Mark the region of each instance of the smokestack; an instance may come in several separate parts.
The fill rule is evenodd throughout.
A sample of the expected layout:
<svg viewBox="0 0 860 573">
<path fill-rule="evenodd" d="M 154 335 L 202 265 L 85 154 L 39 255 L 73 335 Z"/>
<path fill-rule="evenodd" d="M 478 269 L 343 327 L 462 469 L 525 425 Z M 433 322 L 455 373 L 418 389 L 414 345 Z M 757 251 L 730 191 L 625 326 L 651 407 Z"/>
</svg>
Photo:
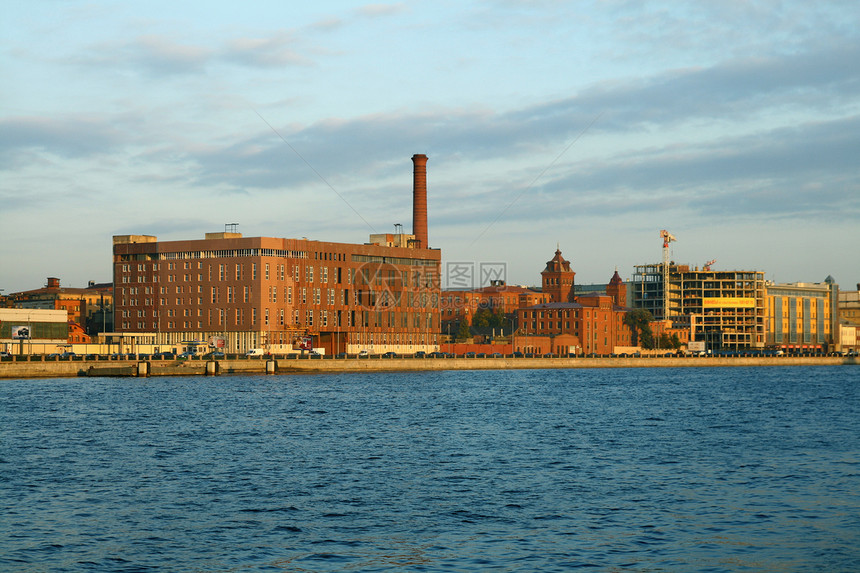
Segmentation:
<svg viewBox="0 0 860 573">
<path fill-rule="evenodd" d="M 413 176 L 413 233 L 419 248 L 429 248 L 428 241 L 427 200 L 426 165 L 428 160 L 427 156 L 423 154 L 414 154 L 412 160 L 414 165 Z"/>
</svg>

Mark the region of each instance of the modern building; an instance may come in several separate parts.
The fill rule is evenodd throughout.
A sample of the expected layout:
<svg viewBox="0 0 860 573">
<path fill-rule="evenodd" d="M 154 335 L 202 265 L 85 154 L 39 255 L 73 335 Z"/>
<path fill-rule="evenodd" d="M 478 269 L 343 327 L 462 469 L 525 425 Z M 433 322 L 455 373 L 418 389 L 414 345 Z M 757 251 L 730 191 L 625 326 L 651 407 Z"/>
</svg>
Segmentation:
<svg viewBox="0 0 860 573">
<path fill-rule="evenodd" d="M 206 344 L 234 353 L 260 347 L 274 353 L 291 352 L 298 347 L 322 349 L 327 353 L 354 352 L 361 350 L 406 352 L 438 350 L 440 326 L 440 250 L 427 248 L 426 155 L 415 155 L 413 176 L 414 234 L 373 235 L 369 244 L 355 244 L 268 237 L 244 237 L 237 232 L 207 233 L 204 239 L 159 242 L 155 236 L 127 235 L 113 237 L 115 329 L 117 335 L 137 337 L 137 346 L 148 344 L 159 349 Z"/>
<path fill-rule="evenodd" d="M 676 329 L 689 329 L 691 340 L 705 342 L 708 350 L 734 350 L 746 348 L 762 348 L 766 345 L 765 326 L 765 284 L 763 271 L 716 271 L 707 267 L 701 270 L 670 262 L 635 266 L 632 288 L 632 307 L 648 309 L 656 320 L 670 320 Z"/>
<path fill-rule="evenodd" d="M 818 351 L 828 351 L 836 349 L 839 344 L 838 311 L 838 303 L 839 289 L 833 278 L 828 276 L 823 283 L 766 283 L 766 346 L 779 348 L 791 352 Z"/>
<path fill-rule="evenodd" d="M 518 329 L 513 341 L 514 350 L 527 353 L 542 354 L 548 352 L 559 354 L 607 354 L 632 351 L 632 331 L 623 321 L 629 310 L 626 306 L 626 286 L 616 271 L 606 288 L 606 293 L 575 296 L 575 273 L 558 248 L 541 273 L 544 292 L 550 301 L 518 309 L 517 314 Z"/>
</svg>

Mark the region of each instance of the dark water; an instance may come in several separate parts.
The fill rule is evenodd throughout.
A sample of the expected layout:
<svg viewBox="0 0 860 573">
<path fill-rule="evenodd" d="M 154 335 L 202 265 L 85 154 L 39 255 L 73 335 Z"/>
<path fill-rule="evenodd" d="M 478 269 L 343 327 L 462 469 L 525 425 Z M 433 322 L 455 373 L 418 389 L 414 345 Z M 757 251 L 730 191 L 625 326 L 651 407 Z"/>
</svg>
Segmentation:
<svg viewBox="0 0 860 573">
<path fill-rule="evenodd" d="M 563 571 L 580 567 L 606 571 L 860 571 L 860 369 L 851 367 L 575 370 L 200 378 L 0 380 L 0 571 Z"/>
</svg>

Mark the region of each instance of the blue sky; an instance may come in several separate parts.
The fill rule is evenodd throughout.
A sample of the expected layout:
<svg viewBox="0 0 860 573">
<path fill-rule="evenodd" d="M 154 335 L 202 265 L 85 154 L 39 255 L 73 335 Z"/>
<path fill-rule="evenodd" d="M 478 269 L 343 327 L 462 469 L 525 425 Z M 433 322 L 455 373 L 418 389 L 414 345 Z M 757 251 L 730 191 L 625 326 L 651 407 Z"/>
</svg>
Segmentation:
<svg viewBox="0 0 860 573">
<path fill-rule="evenodd" d="M 411 230 L 412 154 L 428 154 L 430 246 L 442 248 L 444 262 L 506 263 L 509 283 L 533 285 L 558 244 L 582 283 L 607 282 L 616 268 L 628 279 L 634 266 L 661 260 L 660 228 L 673 232 L 672 259 L 697 266 L 716 258 L 715 269 L 760 270 L 777 282 L 819 282 L 830 274 L 846 289 L 860 282 L 860 9 L 857 1 L 583 2 L 510 0 L 367 3 L 323 0 L 316 2 L 142 2 L 8 0 L 0 24 L 0 223 L 7 232 L 0 244 L 0 289 L 7 293 L 43 286 L 47 276 L 58 276 L 66 287 L 111 280 L 111 236 L 121 234 L 155 234 L 163 241 L 197 238 L 235 222 L 245 236 L 296 237 L 362 243 L 371 232 L 393 232 L 396 222 Z"/>
</svg>

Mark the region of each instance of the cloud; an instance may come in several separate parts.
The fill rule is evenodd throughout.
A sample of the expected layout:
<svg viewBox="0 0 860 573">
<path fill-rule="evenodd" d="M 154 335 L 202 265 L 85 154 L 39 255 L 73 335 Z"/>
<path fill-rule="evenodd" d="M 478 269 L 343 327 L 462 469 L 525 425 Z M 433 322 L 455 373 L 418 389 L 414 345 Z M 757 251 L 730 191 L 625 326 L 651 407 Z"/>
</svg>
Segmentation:
<svg viewBox="0 0 860 573">
<path fill-rule="evenodd" d="M 152 77 L 165 77 L 203 73 L 213 57 L 213 50 L 200 46 L 179 43 L 162 35 L 144 35 L 125 42 L 105 43 L 92 46 L 86 55 L 71 59 L 80 66 L 99 68 L 106 67 L 123 70 Z"/>
<path fill-rule="evenodd" d="M 60 157 L 71 158 L 79 158 L 108 152 L 116 146 L 126 142 L 127 133 L 120 129 L 104 118 L 70 116 L 58 119 L 46 117 L 13 117 L 0 119 L 0 168 L 8 169 L 14 166 L 23 166 L 24 162 L 23 154 L 28 151 L 44 151 Z"/>
<path fill-rule="evenodd" d="M 367 4 L 356 9 L 355 14 L 362 17 L 381 17 L 404 12 L 407 8 L 403 3 L 387 4 L 373 3 L 375 4 Z"/>
<path fill-rule="evenodd" d="M 306 66 L 312 63 L 307 57 L 299 53 L 296 49 L 297 40 L 292 32 L 280 31 L 268 37 L 262 38 L 242 38 L 230 41 L 225 49 L 219 54 L 219 58 L 226 62 L 253 67 L 268 68 L 275 68 L 287 66 Z"/>
<path fill-rule="evenodd" d="M 769 117 L 766 123 L 794 121 L 840 111 L 839 105 L 858 94 L 860 71 L 845 63 L 860 55 L 855 45 L 836 49 L 776 58 L 734 61 L 702 69 L 673 71 L 635 81 L 602 83 L 569 98 L 500 113 L 485 109 L 434 109 L 417 114 L 404 112 L 369 115 L 347 120 L 327 120 L 304 126 L 275 127 L 282 138 L 267 130 L 222 149 L 214 148 L 192 155 L 201 167 L 200 183 L 207 185 L 219 180 L 243 187 L 275 188 L 318 178 L 304 162 L 329 175 L 348 173 L 374 175 L 387 168 L 393 156 L 432 149 L 435 153 L 477 163 L 488 158 L 520 160 L 534 155 L 544 167 L 598 117 L 585 139 L 615 137 L 610 171 L 585 174 L 588 187 L 636 185 L 647 178 L 653 185 L 661 176 L 671 185 L 687 177 L 708 179 L 711 169 L 740 178 L 777 170 L 779 161 L 790 161 L 789 169 L 796 171 L 811 158 L 797 141 L 795 151 L 787 149 L 793 127 L 774 130 L 753 124 L 758 117 Z M 695 149 L 672 149 L 673 130 L 696 129 Z M 841 132 L 842 144 L 849 151 L 857 148 L 850 131 Z M 846 156 L 833 145 L 824 157 L 836 161 Z M 844 119 L 820 124 L 834 131 Z M 720 131 L 737 132 L 720 143 Z M 774 150 L 781 147 L 785 156 L 775 157 Z M 636 156 L 624 156 L 631 147 Z M 533 165 L 530 174 L 533 178 L 537 170 Z M 815 92 L 815 104 L 808 101 Z"/>
</svg>

